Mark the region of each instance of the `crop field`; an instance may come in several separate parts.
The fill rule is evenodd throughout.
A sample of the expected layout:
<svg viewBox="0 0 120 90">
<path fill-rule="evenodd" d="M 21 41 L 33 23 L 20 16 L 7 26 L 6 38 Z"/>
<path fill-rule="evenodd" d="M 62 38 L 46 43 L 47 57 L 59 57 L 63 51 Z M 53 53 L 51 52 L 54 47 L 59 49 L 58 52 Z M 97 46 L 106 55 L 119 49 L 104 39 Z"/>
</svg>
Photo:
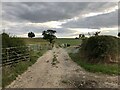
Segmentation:
<svg viewBox="0 0 120 90">
<path fill-rule="evenodd" d="M 45 40 L 41 38 L 20 38 L 27 44 L 41 44 L 39 45 L 44 44 L 48 44 L 48 41 Z"/>
<path fill-rule="evenodd" d="M 68 38 L 59 38 L 54 41 L 58 44 L 63 44 L 67 43 L 71 45 L 71 46 L 78 45 L 82 42 L 81 41 L 80 39 Z"/>
<path fill-rule="evenodd" d="M 59 44 L 63 44 L 67 43 L 71 45 L 71 46 L 78 45 L 82 42 L 81 41 L 80 39 L 68 38 L 57 38 L 55 41 L 55 43 Z M 22 38 L 20 39 L 25 40 L 23 41 L 27 44 L 48 44 L 49 42 L 41 38 Z"/>
</svg>

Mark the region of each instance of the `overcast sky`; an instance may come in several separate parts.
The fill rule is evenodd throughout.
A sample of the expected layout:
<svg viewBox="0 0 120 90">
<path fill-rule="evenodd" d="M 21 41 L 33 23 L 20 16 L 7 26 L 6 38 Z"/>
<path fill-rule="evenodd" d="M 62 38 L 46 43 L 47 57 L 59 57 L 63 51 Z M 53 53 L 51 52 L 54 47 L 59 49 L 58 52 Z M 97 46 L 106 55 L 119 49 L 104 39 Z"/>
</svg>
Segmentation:
<svg viewBox="0 0 120 90">
<path fill-rule="evenodd" d="M 118 3 L 116 2 L 74 2 L 76 3 L 70 2 L 54 2 L 56 3 L 50 2 L 15 2 L 7 2 L 5 3 L 6 2 L 2 3 L 2 28 L 6 30 L 4 31 L 11 34 L 11 35 L 15 35 L 19 37 L 27 37 L 27 33 L 31 31 L 35 33 L 36 37 L 41 37 L 42 31 L 49 29 L 52 29 L 57 31 L 56 35 L 58 36 L 56 37 L 66 37 L 70 38 L 72 37 L 76 37 L 80 34 L 87 34 L 88 32 L 101 31 L 101 34 L 108 35 L 112 35 L 116 36 L 118 32 Z"/>
</svg>

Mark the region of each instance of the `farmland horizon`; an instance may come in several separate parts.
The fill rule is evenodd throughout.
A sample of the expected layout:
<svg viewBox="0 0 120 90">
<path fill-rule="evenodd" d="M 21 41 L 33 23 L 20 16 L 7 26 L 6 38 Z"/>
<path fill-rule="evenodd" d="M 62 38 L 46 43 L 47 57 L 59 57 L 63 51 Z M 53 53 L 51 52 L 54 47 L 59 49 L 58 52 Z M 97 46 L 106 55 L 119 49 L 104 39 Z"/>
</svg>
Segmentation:
<svg viewBox="0 0 120 90">
<path fill-rule="evenodd" d="M 12 37 L 25 38 L 29 38 L 28 35 L 29 32 L 25 33 L 27 34 L 21 35 L 16 35 L 12 33 L 7 32 L 4 30 L 1 32 L 1 34 L 4 33 L 10 34 L 8 35 Z M 65 37 L 66 36 L 62 36 L 62 37 L 55 34 L 57 38 L 77 38 L 75 37 L 79 38 L 79 34 L 84 34 L 86 38 L 87 37 L 91 37 L 88 35 L 88 33 L 80 33 L 76 34 L 76 36 L 72 36 L 72 33 L 71 36 Z M 118 37 L 118 31 L 119 33 L 118 29 L 115 35 L 113 34 L 114 35 L 110 34 L 106 34 L 102 33 L 102 32 L 101 30 L 99 35 L 103 35 L 112 36 Z M 35 37 L 33 38 L 43 38 L 42 33 L 40 33 L 36 35 L 36 34 L 35 32 Z M 90 33 L 91 33 L 92 36 L 93 34 L 94 33 L 96 32 L 91 32 L 87 31 Z M 31 32 L 31 31 L 30 30 L 30 32 Z M 33 33 L 34 33 L 34 32 L 33 31 Z"/>
<path fill-rule="evenodd" d="M 118 78 L 120 74 L 120 71 L 118 67 L 118 64 L 120 60 L 120 31 L 118 31 L 119 27 L 119 6 L 119 2 L 110 2 L 105 0 L 101 2 L 103 0 L 83 0 L 85 1 L 80 0 L 74 0 L 72 3 L 66 0 L 62 0 L 58 2 L 44 2 L 47 0 L 42 0 L 42 2 L 35 0 L 32 3 L 31 0 L 10 0 L 12 1 L 6 0 L 2 1 L 0 6 L 1 8 L 1 22 L 0 26 L 1 46 L 1 77 L 0 89 L 15 88 L 42 88 L 57 88 L 74 89 L 93 88 L 96 90 L 97 88 L 106 89 L 106 88 L 111 89 L 116 89 L 120 86 L 118 85 L 119 81 Z M 79 3 L 78 1 L 83 1 Z"/>
</svg>

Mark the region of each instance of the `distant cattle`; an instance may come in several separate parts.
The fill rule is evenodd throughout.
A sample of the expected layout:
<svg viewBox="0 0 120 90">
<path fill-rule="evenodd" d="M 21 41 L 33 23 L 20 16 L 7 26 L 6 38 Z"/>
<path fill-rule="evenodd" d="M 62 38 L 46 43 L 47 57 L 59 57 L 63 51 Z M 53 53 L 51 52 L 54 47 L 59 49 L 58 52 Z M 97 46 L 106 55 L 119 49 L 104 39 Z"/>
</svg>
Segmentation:
<svg viewBox="0 0 120 90">
<path fill-rule="evenodd" d="M 71 45 L 67 43 L 64 44 L 62 44 L 61 47 L 66 48 L 64 47 L 69 47 Z"/>
</svg>

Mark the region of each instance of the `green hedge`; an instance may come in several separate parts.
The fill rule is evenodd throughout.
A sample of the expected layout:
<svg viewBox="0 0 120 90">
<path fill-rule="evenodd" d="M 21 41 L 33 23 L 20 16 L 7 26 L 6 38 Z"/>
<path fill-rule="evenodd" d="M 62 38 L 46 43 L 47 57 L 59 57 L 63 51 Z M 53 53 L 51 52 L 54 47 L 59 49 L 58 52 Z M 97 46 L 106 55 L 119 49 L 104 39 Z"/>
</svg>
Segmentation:
<svg viewBox="0 0 120 90">
<path fill-rule="evenodd" d="M 87 60 L 90 62 L 94 63 L 101 62 L 109 62 L 110 60 L 110 59 L 114 61 L 118 60 L 118 40 L 120 44 L 120 40 L 116 37 L 112 36 L 93 36 L 83 41 L 83 43 L 82 43 L 80 51 L 81 55 L 82 56 Z"/>
<path fill-rule="evenodd" d="M 15 37 L 10 37 L 9 34 L 5 33 L 2 33 L 2 47 L 5 48 L 10 47 L 14 47 L 19 46 L 17 47 L 22 46 L 26 45 L 25 44 L 25 42 L 19 38 Z"/>
</svg>

